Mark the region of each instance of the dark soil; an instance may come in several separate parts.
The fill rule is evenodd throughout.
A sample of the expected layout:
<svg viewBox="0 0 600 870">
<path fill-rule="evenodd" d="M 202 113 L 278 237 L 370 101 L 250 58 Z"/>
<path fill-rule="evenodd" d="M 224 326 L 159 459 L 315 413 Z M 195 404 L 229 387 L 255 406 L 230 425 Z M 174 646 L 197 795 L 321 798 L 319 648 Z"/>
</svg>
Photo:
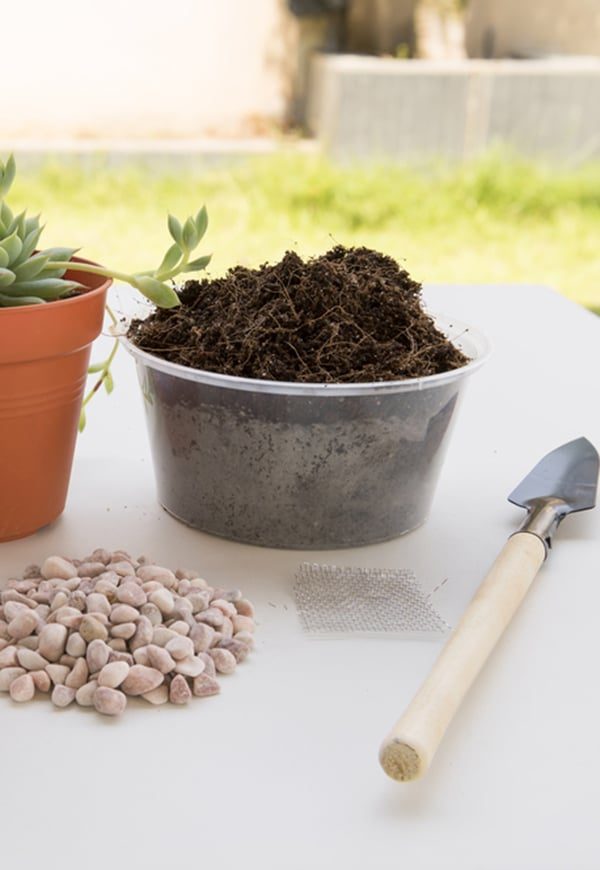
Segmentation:
<svg viewBox="0 0 600 870">
<path fill-rule="evenodd" d="M 187 282 L 181 291 L 181 307 L 167 310 L 158 309 L 144 321 L 133 321 L 128 335 L 139 348 L 169 361 L 189 367 L 248 378 L 298 382 L 339 383 L 399 380 L 435 374 L 463 367 L 469 359 L 440 333 L 422 307 L 421 286 L 391 258 L 368 249 L 337 246 L 322 256 L 304 261 L 294 252 L 287 252 L 280 262 L 253 270 L 238 265 L 221 278 Z"/>
</svg>

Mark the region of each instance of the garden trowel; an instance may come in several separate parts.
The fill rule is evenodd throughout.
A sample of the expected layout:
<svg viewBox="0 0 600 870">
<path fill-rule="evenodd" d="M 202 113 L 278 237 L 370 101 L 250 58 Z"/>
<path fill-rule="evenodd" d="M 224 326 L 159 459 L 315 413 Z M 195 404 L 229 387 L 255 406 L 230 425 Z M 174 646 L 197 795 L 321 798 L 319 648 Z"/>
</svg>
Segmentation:
<svg viewBox="0 0 600 870">
<path fill-rule="evenodd" d="M 427 770 L 445 732 L 468 690 L 516 611 L 548 554 L 553 534 L 564 517 L 573 512 L 590 509 L 595 506 L 599 467 L 598 453 L 587 439 L 579 438 L 561 446 L 544 457 L 509 496 L 509 501 L 527 510 L 527 516 L 520 529 L 509 538 L 446 644 L 429 675 L 408 708 L 384 741 L 380 751 L 380 762 L 389 776 L 400 781 L 416 780 Z"/>
</svg>

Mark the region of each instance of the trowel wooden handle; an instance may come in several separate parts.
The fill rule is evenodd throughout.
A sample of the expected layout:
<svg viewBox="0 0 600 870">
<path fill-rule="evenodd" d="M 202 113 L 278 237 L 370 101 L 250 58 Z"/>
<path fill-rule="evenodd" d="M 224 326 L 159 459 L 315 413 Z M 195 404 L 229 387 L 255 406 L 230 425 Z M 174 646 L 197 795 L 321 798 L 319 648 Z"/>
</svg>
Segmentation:
<svg viewBox="0 0 600 870">
<path fill-rule="evenodd" d="M 535 534 L 522 532 L 512 536 L 506 543 L 435 663 L 431 672 L 406 711 L 383 742 L 380 752 L 380 761 L 387 774 L 396 780 L 407 781 L 419 778 L 428 768 L 445 732 L 465 695 L 522 601 L 545 558 L 545 546 Z"/>
</svg>

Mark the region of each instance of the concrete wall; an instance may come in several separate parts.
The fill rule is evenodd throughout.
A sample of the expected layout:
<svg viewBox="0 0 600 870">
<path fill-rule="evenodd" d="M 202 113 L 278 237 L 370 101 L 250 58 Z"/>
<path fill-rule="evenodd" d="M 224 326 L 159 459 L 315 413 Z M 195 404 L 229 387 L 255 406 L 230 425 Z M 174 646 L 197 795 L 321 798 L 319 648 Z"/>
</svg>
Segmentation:
<svg viewBox="0 0 600 870">
<path fill-rule="evenodd" d="M 2 3 L 0 30 L 2 37 L 2 91 L 0 121 L 0 138 L 24 137 L 45 138 L 86 137 L 179 137 L 260 132 L 270 121 L 281 122 L 288 98 L 289 60 L 294 23 L 282 0 L 104 0 L 100 3 L 80 0 L 35 0 L 31 3 Z"/>
<path fill-rule="evenodd" d="M 409 61 L 348 56 L 322 56 L 314 60 L 309 99 L 309 124 L 325 151 L 338 159 L 363 159 L 374 158 L 410 160 L 443 156 L 455 159 L 470 157 L 499 142 L 507 144 L 527 155 L 576 160 L 600 157 L 600 60 L 546 61 L 473 61 L 455 62 Z"/>
<path fill-rule="evenodd" d="M 521 0 L 469 0 L 466 23 L 466 47 L 469 56 L 494 58 L 509 57 L 531 57 L 561 54 L 590 55 L 600 55 L 600 0 Z"/>
</svg>

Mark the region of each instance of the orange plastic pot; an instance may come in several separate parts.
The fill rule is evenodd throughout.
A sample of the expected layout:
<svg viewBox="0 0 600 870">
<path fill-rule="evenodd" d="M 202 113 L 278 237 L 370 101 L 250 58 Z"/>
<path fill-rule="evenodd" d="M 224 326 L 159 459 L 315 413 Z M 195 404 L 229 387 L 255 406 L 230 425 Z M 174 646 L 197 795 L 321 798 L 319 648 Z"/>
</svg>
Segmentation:
<svg viewBox="0 0 600 870">
<path fill-rule="evenodd" d="M 88 290 L 77 297 L 44 304 L 0 309 L 0 542 L 27 536 L 55 520 L 64 511 L 77 433 L 78 422 L 92 343 L 102 329 L 106 296 L 111 281 L 88 273 L 77 272 L 66 275 L 83 284 Z"/>
</svg>

